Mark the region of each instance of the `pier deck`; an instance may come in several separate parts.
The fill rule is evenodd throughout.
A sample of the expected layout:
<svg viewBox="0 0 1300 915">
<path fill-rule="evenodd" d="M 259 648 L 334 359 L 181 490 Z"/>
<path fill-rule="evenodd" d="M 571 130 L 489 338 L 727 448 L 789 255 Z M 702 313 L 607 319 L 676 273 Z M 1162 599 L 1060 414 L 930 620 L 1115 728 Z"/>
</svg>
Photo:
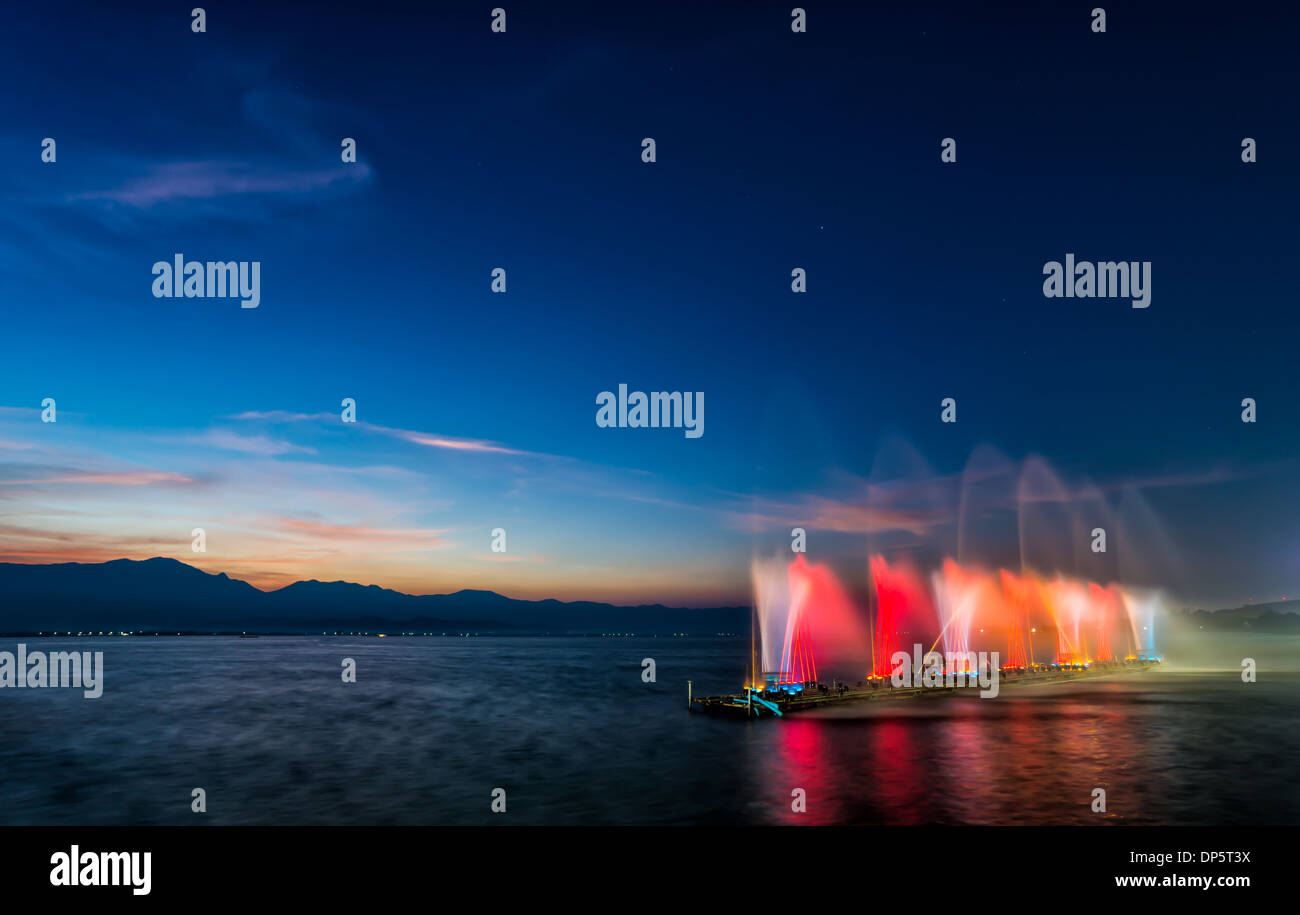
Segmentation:
<svg viewBox="0 0 1300 915">
<path fill-rule="evenodd" d="M 801 690 L 792 693 L 782 689 L 753 690 L 752 696 L 743 691 L 732 695 L 697 697 L 688 694 L 688 707 L 691 712 L 740 718 L 759 717 L 778 717 L 809 710 L 857 703 L 911 699 L 928 699 L 959 695 L 978 696 L 981 688 L 973 677 L 964 685 L 894 687 L 889 678 L 877 678 L 851 685 L 803 684 Z M 998 689 L 1089 679 L 1147 670 L 1157 666 L 1157 660 L 1138 659 L 1107 662 L 1093 662 L 1090 666 L 1048 665 L 1032 668 L 1005 668 L 999 671 Z"/>
</svg>

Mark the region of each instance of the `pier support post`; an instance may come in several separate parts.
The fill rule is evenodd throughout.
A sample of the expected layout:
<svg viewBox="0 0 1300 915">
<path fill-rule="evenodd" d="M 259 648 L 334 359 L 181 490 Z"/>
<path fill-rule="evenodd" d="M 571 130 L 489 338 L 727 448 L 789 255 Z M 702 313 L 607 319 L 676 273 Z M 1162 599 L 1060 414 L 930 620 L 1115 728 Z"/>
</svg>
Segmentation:
<svg viewBox="0 0 1300 915">
<path fill-rule="evenodd" d="M 688 679 L 688 710 L 692 709 L 691 708 L 692 702 L 692 681 Z"/>
</svg>

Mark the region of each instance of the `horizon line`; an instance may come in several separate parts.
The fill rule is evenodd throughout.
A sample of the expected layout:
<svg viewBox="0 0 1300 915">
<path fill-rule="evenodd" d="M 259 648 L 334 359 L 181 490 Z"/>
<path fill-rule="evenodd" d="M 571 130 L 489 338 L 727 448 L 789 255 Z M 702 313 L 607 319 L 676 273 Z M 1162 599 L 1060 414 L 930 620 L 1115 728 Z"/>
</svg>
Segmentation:
<svg viewBox="0 0 1300 915">
<path fill-rule="evenodd" d="M 142 559 L 123 557 L 95 562 L 71 560 L 55 562 L 16 562 L 9 560 L 0 560 L 0 566 L 45 567 L 73 565 L 80 566 L 99 566 L 122 562 L 142 564 L 159 560 L 173 562 L 212 577 L 221 577 L 246 585 L 263 594 L 273 594 L 299 584 L 343 584 L 389 592 L 406 597 L 447 597 L 467 593 L 490 594 L 507 600 L 525 603 L 538 603 L 553 602 L 565 605 L 580 604 L 604 605 L 618 609 L 660 608 L 667 610 L 728 610 L 739 609 L 752 610 L 751 606 L 743 604 L 727 604 L 712 606 L 673 606 L 659 602 L 635 604 L 618 604 L 607 601 L 587 600 L 566 600 L 554 597 L 537 599 L 513 597 L 493 589 L 463 588 L 454 591 L 418 594 L 376 584 L 369 584 L 341 579 L 327 581 L 320 579 L 299 579 L 277 588 L 266 590 L 245 579 L 237 578 L 224 571 L 213 572 L 174 557 L 158 555 Z"/>
</svg>

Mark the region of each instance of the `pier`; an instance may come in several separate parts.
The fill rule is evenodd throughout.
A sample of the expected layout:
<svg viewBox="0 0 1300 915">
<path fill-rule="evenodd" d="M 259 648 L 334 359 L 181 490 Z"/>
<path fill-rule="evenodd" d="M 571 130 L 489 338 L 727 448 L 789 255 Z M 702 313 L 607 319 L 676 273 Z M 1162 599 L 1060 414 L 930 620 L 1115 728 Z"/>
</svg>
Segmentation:
<svg viewBox="0 0 1300 915">
<path fill-rule="evenodd" d="M 751 686 L 736 694 L 701 697 L 693 696 L 693 685 L 688 682 L 688 711 L 733 718 L 757 718 L 780 717 L 810 710 L 857 703 L 914 699 L 924 700 L 956 696 L 980 696 L 980 686 L 973 673 L 960 676 L 947 673 L 942 685 L 896 687 L 888 677 L 872 677 L 854 684 L 788 683 L 768 682 L 757 687 Z M 1153 658 L 1133 658 L 1114 661 L 1095 661 L 1088 664 L 1058 664 L 998 669 L 999 688 L 1041 685 L 1149 670 L 1159 663 Z"/>
</svg>

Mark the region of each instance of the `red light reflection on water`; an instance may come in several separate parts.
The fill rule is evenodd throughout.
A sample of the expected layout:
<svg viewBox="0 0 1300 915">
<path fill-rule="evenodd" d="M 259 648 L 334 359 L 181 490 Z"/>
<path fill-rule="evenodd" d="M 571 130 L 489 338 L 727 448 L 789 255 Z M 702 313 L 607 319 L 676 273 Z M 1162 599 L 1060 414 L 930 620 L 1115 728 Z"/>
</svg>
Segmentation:
<svg viewBox="0 0 1300 915">
<path fill-rule="evenodd" d="M 1152 739 L 1140 703 L 1133 703 L 1132 685 L 1101 682 L 1080 686 L 1044 687 L 1039 695 L 1004 695 L 997 699 L 908 700 L 904 709 L 884 708 L 891 703 L 859 706 L 822 717 L 821 713 L 753 723 L 756 753 L 751 770 L 762 787 L 760 821 L 796 825 L 863 823 L 887 825 L 952 824 L 1089 824 L 1105 820 L 1146 821 L 1150 812 L 1135 801 L 1151 789 L 1141 782 Z M 1105 815 L 1091 812 L 1092 788 L 1101 787 L 1130 800 Z M 791 810 L 794 788 L 806 791 L 806 814 Z"/>
</svg>

